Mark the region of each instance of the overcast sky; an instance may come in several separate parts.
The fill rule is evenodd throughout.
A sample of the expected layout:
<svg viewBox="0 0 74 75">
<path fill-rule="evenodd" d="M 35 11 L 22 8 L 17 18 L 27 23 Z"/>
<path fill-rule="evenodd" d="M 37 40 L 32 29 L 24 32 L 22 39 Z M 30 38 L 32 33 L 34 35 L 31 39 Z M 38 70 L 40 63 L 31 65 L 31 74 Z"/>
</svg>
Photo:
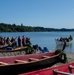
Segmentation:
<svg viewBox="0 0 74 75">
<path fill-rule="evenodd" d="M 14 23 L 18 25 L 21 25 L 21 23 L 26 26 L 38 26 L 52 28 L 74 28 L 74 0 L 0 0 L 0 23 L 3 23 L 14 24 Z"/>
</svg>

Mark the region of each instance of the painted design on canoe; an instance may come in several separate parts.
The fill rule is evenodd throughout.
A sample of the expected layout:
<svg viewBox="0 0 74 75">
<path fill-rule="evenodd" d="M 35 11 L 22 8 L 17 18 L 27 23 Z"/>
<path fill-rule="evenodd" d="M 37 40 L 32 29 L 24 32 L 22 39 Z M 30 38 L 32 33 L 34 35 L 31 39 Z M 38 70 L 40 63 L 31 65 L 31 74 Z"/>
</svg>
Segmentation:
<svg viewBox="0 0 74 75">
<path fill-rule="evenodd" d="M 8 50 L 6 49 L 2 50 L 1 48 L 0 53 L 0 57 L 2 57 L 5 56 L 3 57 L 8 56 L 14 56 L 21 55 L 25 55 L 26 54 L 26 50 L 29 48 L 26 46 L 24 47 L 19 47 L 12 49 Z"/>
<path fill-rule="evenodd" d="M 26 54 L 27 53 L 23 50 L 19 51 L 11 52 L 6 52 L 0 53 L 0 57 L 7 56 L 11 56 L 22 55 Z"/>
</svg>

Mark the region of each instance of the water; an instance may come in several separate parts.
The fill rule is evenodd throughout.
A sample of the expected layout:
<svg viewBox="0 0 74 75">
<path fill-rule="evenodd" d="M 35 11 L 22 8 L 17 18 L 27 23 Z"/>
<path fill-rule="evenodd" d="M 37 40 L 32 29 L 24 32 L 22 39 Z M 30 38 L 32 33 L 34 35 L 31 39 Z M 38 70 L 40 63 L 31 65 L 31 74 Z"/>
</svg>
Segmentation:
<svg viewBox="0 0 74 75">
<path fill-rule="evenodd" d="M 58 48 L 59 48 L 63 47 L 59 45 L 58 47 L 55 42 L 55 38 L 65 37 L 69 37 L 70 33 L 73 37 L 74 40 L 74 32 L 5 32 L 7 33 L 3 32 L 1 34 L 0 32 L 0 36 L 4 37 L 8 37 L 8 35 L 11 39 L 12 36 L 16 37 L 21 36 L 21 38 L 24 34 L 26 36 L 24 37 L 29 37 L 31 41 L 31 42 L 33 45 L 37 44 L 43 48 L 44 47 L 46 47 L 50 50 L 48 51 L 53 51 Z M 66 52 L 73 52 L 74 54 L 74 41 L 73 39 L 72 44 L 68 45 L 65 49 Z M 16 40 L 17 42 L 17 37 Z"/>
</svg>

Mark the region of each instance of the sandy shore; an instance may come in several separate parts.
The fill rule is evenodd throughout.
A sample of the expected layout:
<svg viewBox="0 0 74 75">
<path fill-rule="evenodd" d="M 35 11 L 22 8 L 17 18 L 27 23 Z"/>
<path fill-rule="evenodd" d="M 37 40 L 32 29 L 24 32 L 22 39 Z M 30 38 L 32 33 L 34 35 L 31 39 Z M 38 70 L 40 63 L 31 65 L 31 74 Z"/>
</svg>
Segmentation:
<svg viewBox="0 0 74 75">
<path fill-rule="evenodd" d="M 69 62 L 74 62 L 74 53 L 66 53 L 68 61 Z"/>
<path fill-rule="evenodd" d="M 56 66 L 68 63 L 73 62 L 74 62 L 74 53 L 66 53 L 67 57 L 67 62 L 65 63 L 60 63 L 60 62 L 55 64 L 54 66 L 53 64 L 53 67 Z"/>
</svg>

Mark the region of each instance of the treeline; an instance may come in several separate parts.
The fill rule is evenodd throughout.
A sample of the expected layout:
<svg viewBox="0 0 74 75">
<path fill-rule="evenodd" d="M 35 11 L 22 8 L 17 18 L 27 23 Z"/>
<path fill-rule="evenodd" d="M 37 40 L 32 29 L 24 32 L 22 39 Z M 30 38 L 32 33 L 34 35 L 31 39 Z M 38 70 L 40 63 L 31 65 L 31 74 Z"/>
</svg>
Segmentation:
<svg viewBox="0 0 74 75">
<path fill-rule="evenodd" d="M 22 25 L 24 24 L 18 25 L 14 24 L 10 24 L 0 23 L 0 32 L 44 32 L 57 31 L 74 31 L 74 29 L 67 29 L 63 28 L 59 29 L 51 28 L 37 27 L 27 26 Z"/>
</svg>

